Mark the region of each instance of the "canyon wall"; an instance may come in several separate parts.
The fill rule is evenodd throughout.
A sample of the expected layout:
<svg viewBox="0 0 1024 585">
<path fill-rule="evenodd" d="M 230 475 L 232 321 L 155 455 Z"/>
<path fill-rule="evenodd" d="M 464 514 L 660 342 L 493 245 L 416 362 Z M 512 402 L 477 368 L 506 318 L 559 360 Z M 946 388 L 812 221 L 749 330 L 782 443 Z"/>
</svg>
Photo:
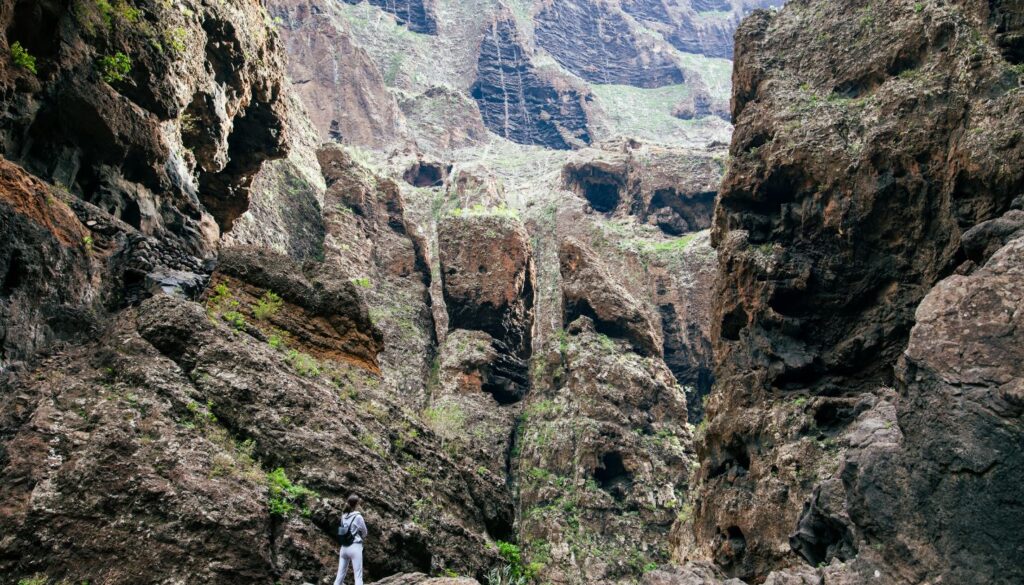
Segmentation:
<svg viewBox="0 0 1024 585">
<path fill-rule="evenodd" d="M 813 566 L 839 562 L 862 582 L 880 574 L 889 582 L 1018 582 L 1021 568 L 1011 560 L 1022 545 L 1017 528 L 1021 500 L 1016 484 L 1023 464 L 1015 447 L 1022 441 L 1019 355 L 1020 221 L 1024 177 L 1021 135 L 1020 13 L 1001 3 L 792 2 L 780 13 L 757 12 L 738 31 L 733 106 L 737 126 L 712 232 L 720 256 L 714 315 L 717 384 L 708 406 L 708 426 L 700 451 L 702 488 L 694 524 L 697 542 L 729 575 L 756 580 L 798 558 Z M 806 27 L 809 20 L 828 22 L 827 27 Z"/>
</svg>

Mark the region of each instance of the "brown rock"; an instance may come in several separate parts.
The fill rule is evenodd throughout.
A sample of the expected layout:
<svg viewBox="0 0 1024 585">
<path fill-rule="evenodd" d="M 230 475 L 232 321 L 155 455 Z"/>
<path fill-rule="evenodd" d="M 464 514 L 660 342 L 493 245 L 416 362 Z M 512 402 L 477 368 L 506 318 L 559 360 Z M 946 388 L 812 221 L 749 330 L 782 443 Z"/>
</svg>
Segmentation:
<svg viewBox="0 0 1024 585">
<path fill-rule="evenodd" d="M 499 401 L 506 403 L 519 401 L 528 389 L 527 362 L 531 353 L 531 331 L 533 323 L 534 279 L 535 272 L 529 238 L 521 223 L 516 219 L 500 215 L 473 215 L 467 212 L 462 216 L 445 217 L 438 226 L 438 245 L 444 297 L 448 312 L 450 329 L 482 330 L 493 338 L 496 351 L 506 362 L 504 367 L 494 368 L 491 373 L 493 380 L 490 390 Z"/>
<path fill-rule="evenodd" d="M 1000 22 L 971 3 L 956 2 L 940 7 L 899 0 L 854 11 L 849 4 L 823 1 L 790 4 L 777 13 L 757 12 L 738 30 L 733 112 L 737 125 L 713 231 L 720 262 L 715 311 L 716 392 L 711 395 L 706 443 L 701 447 L 703 488 L 695 526 L 696 538 L 730 575 L 759 580 L 798 557 L 811 564 L 845 561 L 852 582 L 1014 582 L 1020 570 L 1003 562 L 1005 551 L 1019 546 L 1020 536 L 1006 520 L 1017 506 L 1008 470 L 1021 464 L 994 445 L 1020 441 L 1021 428 L 1012 418 L 1018 406 L 989 397 L 1014 395 L 1006 384 L 1015 362 L 1007 314 L 1009 271 L 976 269 L 1013 232 L 1008 221 L 990 224 L 964 240 L 967 230 L 1004 216 L 1024 186 L 1024 168 L 1002 162 L 1024 158 L 1015 120 L 1024 115 L 1024 104 L 1004 46 L 992 40 L 1000 34 Z M 899 427 L 902 442 L 859 428 L 865 415 L 874 427 Z M 954 314 L 974 270 L 978 274 L 977 298 Z M 828 34 L 806 27 L 810 18 L 821 22 Z M 975 261 L 944 281 L 966 257 Z M 904 352 L 906 366 L 893 371 Z M 844 446 L 856 436 L 861 447 Z"/>
<path fill-rule="evenodd" d="M 613 338 L 621 338 L 627 340 L 637 352 L 643 355 L 663 356 L 661 330 L 656 325 L 647 308 L 642 304 L 612 276 L 593 252 L 586 248 L 577 240 L 571 238 L 563 241 L 559 253 L 560 268 L 562 277 L 563 309 L 564 319 L 566 326 L 581 316 L 591 318 L 599 332 Z"/>
</svg>

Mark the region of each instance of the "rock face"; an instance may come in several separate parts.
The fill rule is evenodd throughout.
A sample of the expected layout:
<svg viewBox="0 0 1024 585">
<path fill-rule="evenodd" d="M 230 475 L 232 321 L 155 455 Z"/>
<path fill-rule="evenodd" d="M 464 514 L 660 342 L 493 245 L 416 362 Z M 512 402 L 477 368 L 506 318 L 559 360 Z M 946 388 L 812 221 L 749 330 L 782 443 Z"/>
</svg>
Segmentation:
<svg viewBox="0 0 1024 585">
<path fill-rule="evenodd" d="M 573 87 L 568 80 L 557 78 L 536 69 L 531 62 L 513 20 L 508 18 L 500 18 L 491 25 L 482 42 L 477 65 L 477 78 L 470 92 L 477 103 L 486 127 L 500 136 L 521 144 L 535 144 L 557 149 L 566 149 L 590 143 L 586 105 L 587 89 Z"/>
<path fill-rule="evenodd" d="M 545 565 L 540 579 L 554 583 L 576 583 L 581 577 L 591 583 L 633 582 L 648 564 L 668 561 L 668 533 L 684 502 L 691 458 L 685 447 L 691 442 L 685 425 L 686 399 L 661 360 L 636 354 L 627 339 L 599 334 L 590 318 L 583 316 L 567 324 L 566 334 L 545 360 L 549 386 L 531 394 L 518 433 L 520 541 L 530 560 Z"/>
<path fill-rule="evenodd" d="M 660 331 L 646 307 L 619 283 L 592 251 L 573 239 L 566 239 L 559 250 L 560 267 L 563 281 L 563 311 L 565 323 L 570 323 L 582 316 L 591 319 L 597 331 L 608 336 L 628 340 L 635 350 L 642 355 L 662 355 L 662 340 Z"/>
<path fill-rule="evenodd" d="M 284 85 L 276 34 L 266 25 L 264 10 L 254 5 L 141 2 L 118 9 L 101 3 L 73 8 L 65 3 L 29 4 L 9 2 L 4 7 L 5 50 L 16 43 L 35 61 L 34 69 L 4 59 L 0 76 L 7 97 L 0 102 L 5 117 L 0 148 L 9 161 L 60 187 L 42 187 L 13 164 L 5 163 L 7 213 L 3 256 L 8 260 L 4 312 L 15 313 L 7 328 L 3 362 L 21 359 L 35 351 L 90 330 L 93 317 L 138 301 L 159 289 L 194 295 L 204 286 L 204 261 L 213 255 L 221 231 L 229 229 L 248 206 L 250 182 L 264 161 L 286 153 Z M 32 307 L 20 304 L 16 290 L 30 297 Z M 50 268 L 61 270 L 57 277 L 43 273 Z"/>
<path fill-rule="evenodd" d="M 343 148 L 333 145 L 320 149 L 317 154 L 327 185 L 324 217 L 327 233 L 325 244 L 325 262 L 332 272 L 349 280 L 362 290 L 370 307 L 370 319 L 384 332 L 384 348 L 380 357 L 382 374 L 390 387 L 419 400 L 425 399 L 423 385 L 428 376 L 436 350 L 437 338 L 430 290 L 432 278 L 426 242 L 419 229 L 406 215 L 405 202 L 395 181 L 378 177 L 359 164 Z"/>
<path fill-rule="evenodd" d="M 92 277 L 94 244 L 87 230 L 68 205 L 69 195 L 58 192 L 10 162 L 0 159 L 0 269 L 0 337 L 0 367 L 5 367 L 61 340 L 76 340 L 95 327 L 94 310 L 103 305 Z"/>
<path fill-rule="evenodd" d="M 74 9 L 63 1 L 29 5 L 8 1 L 4 11 L 4 29 L 12 31 L 3 48 L 18 41 L 38 62 L 38 75 L 5 61 L 2 76 L 6 94 L 2 151 L 38 176 L 63 184 L 77 196 L 104 209 L 146 235 L 180 238 L 195 253 L 209 252 L 218 228 L 226 231 L 248 206 L 248 185 L 264 160 L 285 154 L 283 76 L 276 35 L 265 25 L 263 9 L 248 2 L 214 6 L 188 0 L 171 6 L 155 1 L 139 2 L 125 11 L 94 3 Z"/>
<path fill-rule="evenodd" d="M 632 215 L 659 228 L 668 235 L 677 236 L 709 229 L 714 209 L 717 183 L 724 169 L 724 152 L 714 148 L 699 150 L 632 145 L 627 142 L 619 149 L 585 149 L 573 154 L 563 169 L 564 184 L 586 200 L 594 211 L 615 216 Z"/>
<path fill-rule="evenodd" d="M 623 84 L 649 88 L 684 83 L 684 74 L 668 53 L 656 46 L 647 46 L 649 37 L 636 37 L 630 29 L 625 18 L 618 14 L 611 3 L 562 3 L 552 2 L 543 7 L 534 18 L 535 33 L 537 44 L 548 52 L 561 64 L 574 73 L 591 82 L 605 84 Z"/>
<path fill-rule="evenodd" d="M 535 281 L 535 270 L 528 236 L 518 220 L 496 215 L 445 218 L 438 227 L 439 256 L 445 303 L 448 309 L 449 328 L 482 331 L 492 338 L 495 355 L 490 367 L 484 372 L 482 387 L 500 403 L 507 404 L 520 401 L 529 388 L 528 367 L 531 351 Z"/>
<path fill-rule="evenodd" d="M 898 1 L 872 7 L 821 1 L 793 4 L 777 14 L 758 12 L 739 30 L 733 108 L 737 126 L 713 232 L 721 259 L 715 315 L 718 390 L 711 397 L 706 441 L 701 449 L 703 487 L 695 525 L 697 538 L 728 574 L 754 580 L 798 557 L 811 564 L 846 562 L 831 578 L 868 579 L 876 573 L 893 583 L 1020 581 L 1020 569 L 1007 561 L 1007 552 L 1023 546 L 1013 518 L 1021 500 L 1011 477 L 1022 465 L 1018 455 L 998 447 L 1021 442 L 1019 386 L 1016 294 L 1009 287 L 1020 286 L 1015 224 L 1024 182 L 1024 169 L 1002 161 L 1024 159 L 1017 121 L 1024 113 L 1012 24 L 1003 5 L 984 8 L 964 1 L 938 7 Z M 814 15 L 830 15 L 826 35 L 815 35 L 803 23 Z"/>
<path fill-rule="evenodd" d="M 377 535 L 366 548 L 370 576 L 448 568 L 471 573 L 491 564 L 482 517 L 471 502 L 496 502 L 495 489 L 470 469 L 460 472 L 435 443 L 435 435 L 385 393 L 378 394 L 368 378 L 342 363 L 320 362 L 320 370 L 259 340 L 260 335 L 212 305 L 217 323 L 196 303 L 160 297 L 121 315 L 104 341 L 64 356 L 71 369 L 51 364 L 64 380 L 55 393 L 51 379 L 21 380 L 19 393 L 5 389 L 2 425 L 4 438 L 3 527 L 3 572 L 14 577 L 45 571 L 50 577 L 134 584 L 147 566 L 160 570 L 166 579 L 317 581 L 337 563 L 333 541 L 339 506 L 349 492 L 362 493 L 367 502 L 367 519 Z M 318 493 L 267 490 L 268 472 L 276 468 L 293 481 Z M 140 522 L 160 534 L 155 543 L 149 533 L 136 530 Z M 130 489 L 138 496 L 126 501 L 120 496 Z M 429 488 L 430 506 L 418 505 Z"/>
<path fill-rule="evenodd" d="M 437 34 L 437 24 L 433 11 L 433 0 L 366 0 L 371 4 L 380 8 L 394 15 L 398 23 L 406 25 L 411 31 L 427 34 Z M 364 0 L 344 0 L 350 4 L 359 4 Z"/>
<path fill-rule="evenodd" d="M 282 23 L 279 30 L 288 54 L 288 74 L 319 135 L 320 142 L 333 141 L 380 148 L 400 142 L 403 136 L 404 119 L 395 99 L 388 91 L 383 76 L 364 49 L 356 44 L 349 33 L 333 15 L 333 2 L 281 0 L 273 0 L 267 4 L 269 12 Z M 381 2 L 393 6 L 395 2 Z"/>
</svg>

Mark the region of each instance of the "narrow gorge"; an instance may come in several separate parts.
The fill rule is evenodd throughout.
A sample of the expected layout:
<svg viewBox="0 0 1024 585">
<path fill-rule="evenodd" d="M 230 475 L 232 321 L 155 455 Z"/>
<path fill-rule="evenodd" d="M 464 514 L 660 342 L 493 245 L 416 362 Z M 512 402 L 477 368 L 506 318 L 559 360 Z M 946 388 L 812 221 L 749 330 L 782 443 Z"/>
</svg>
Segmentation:
<svg viewBox="0 0 1024 585">
<path fill-rule="evenodd" d="M 369 531 L 363 550 L 365 581 L 385 585 L 1018 585 L 1024 580 L 1024 3 L 1012 0 L 0 0 L 0 571 L 1 585 L 331 584 L 338 569 L 338 530 L 348 495 L 358 494 Z"/>
</svg>

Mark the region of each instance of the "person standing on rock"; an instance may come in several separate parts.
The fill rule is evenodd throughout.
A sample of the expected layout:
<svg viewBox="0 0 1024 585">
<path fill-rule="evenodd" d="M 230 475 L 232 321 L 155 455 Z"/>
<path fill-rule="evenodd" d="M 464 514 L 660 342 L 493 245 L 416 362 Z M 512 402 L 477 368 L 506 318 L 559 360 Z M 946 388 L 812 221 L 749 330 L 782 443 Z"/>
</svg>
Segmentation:
<svg viewBox="0 0 1024 585">
<path fill-rule="evenodd" d="M 347 574 L 350 565 L 353 572 L 355 585 L 363 585 L 363 542 L 368 533 L 365 521 L 357 509 L 360 503 L 360 498 L 353 494 L 347 498 L 345 510 L 340 523 L 339 532 L 339 538 L 341 545 L 338 573 L 333 585 L 342 585 Z"/>
</svg>

